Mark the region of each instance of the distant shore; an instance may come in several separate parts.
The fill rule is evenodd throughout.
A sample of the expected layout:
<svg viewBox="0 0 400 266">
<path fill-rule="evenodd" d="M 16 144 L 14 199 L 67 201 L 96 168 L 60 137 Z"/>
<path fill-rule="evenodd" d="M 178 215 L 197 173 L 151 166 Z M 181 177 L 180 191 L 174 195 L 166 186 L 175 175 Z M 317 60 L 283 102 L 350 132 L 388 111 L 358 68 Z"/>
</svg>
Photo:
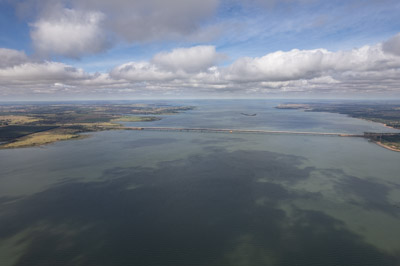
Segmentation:
<svg viewBox="0 0 400 266">
<path fill-rule="evenodd" d="M 274 108 L 278 109 L 301 110 L 311 112 L 321 112 L 336 113 L 346 115 L 350 117 L 380 124 L 387 128 L 399 130 L 400 116 L 399 111 L 399 106 L 395 105 L 391 107 L 374 104 L 363 105 L 355 104 L 309 103 L 300 104 L 298 103 L 284 103 L 277 106 Z M 383 133 L 383 136 L 379 136 L 381 140 L 378 140 L 376 136 L 364 136 L 366 138 L 382 147 L 393 151 L 400 152 L 400 130 L 399 132 L 399 136 L 388 136 Z M 385 138 L 385 143 L 381 142 L 382 138 Z M 380 134 L 382 132 L 377 132 L 376 134 Z"/>
<path fill-rule="evenodd" d="M 60 105 L 17 105 L 3 105 L 0 114 L 0 149 L 10 149 L 41 146 L 61 141 L 75 139 L 81 139 L 88 136 L 80 134 L 85 133 L 112 130 L 123 130 L 127 129 L 123 122 L 151 122 L 163 119 L 158 115 L 173 115 L 193 109 L 193 107 L 187 106 L 148 105 L 138 104 L 100 104 L 87 105 L 83 104 L 79 105 L 64 104 Z"/>
</svg>

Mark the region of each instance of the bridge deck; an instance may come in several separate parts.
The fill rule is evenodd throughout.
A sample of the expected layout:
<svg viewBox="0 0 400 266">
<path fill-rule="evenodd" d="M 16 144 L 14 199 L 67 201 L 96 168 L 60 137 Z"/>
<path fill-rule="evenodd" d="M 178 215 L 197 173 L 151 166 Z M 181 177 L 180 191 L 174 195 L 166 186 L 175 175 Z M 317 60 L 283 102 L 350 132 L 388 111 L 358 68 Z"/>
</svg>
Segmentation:
<svg viewBox="0 0 400 266">
<path fill-rule="evenodd" d="M 282 134 L 303 135 L 307 135 L 330 136 L 354 137 L 362 137 L 362 135 L 342 133 L 310 132 L 288 131 L 283 131 L 261 130 L 257 130 L 235 129 L 225 129 L 203 128 L 189 128 L 167 127 L 125 127 L 125 129 L 134 130 L 160 131 L 175 131 L 194 132 L 217 133 L 245 133 L 268 134 Z"/>
</svg>

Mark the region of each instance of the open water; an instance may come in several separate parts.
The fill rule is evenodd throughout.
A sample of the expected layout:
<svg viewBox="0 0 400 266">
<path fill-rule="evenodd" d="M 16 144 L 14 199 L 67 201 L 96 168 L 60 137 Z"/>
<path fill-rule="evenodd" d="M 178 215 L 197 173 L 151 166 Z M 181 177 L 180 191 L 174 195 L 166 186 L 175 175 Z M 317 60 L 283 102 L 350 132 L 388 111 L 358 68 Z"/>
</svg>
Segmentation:
<svg viewBox="0 0 400 266">
<path fill-rule="evenodd" d="M 0 266 L 117 265 L 170 266 L 211 265 L 334 266 L 400 266 L 400 154 L 380 147 L 361 138 L 321 136 L 241 134 L 183 132 L 109 131 L 92 134 L 90 138 L 56 143 L 48 146 L 0 151 Z M 367 131 L 394 131 L 379 124 L 351 118 L 344 115 L 273 109 L 280 101 L 226 101 L 183 101 L 166 103 L 180 105 L 194 105 L 196 109 L 181 114 L 164 116 L 164 120 L 144 123 L 126 123 L 133 126 L 162 126 L 281 130 L 356 133 Z M 241 115 L 241 113 L 258 113 L 255 117 Z"/>
</svg>

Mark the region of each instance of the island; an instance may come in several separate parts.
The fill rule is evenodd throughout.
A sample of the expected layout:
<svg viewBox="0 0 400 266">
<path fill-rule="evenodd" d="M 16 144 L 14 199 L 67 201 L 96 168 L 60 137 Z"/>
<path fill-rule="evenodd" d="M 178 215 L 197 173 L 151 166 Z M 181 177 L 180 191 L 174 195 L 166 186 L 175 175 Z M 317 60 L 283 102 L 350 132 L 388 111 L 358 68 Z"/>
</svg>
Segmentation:
<svg viewBox="0 0 400 266">
<path fill-rule="evenodd" d="M 249 113 L 241 113 L 241 115 L 246 116 L 253 117 L 258 115 L 255 113 L 247 114 Z"/>
<path fill-rule="evenodd" d="M 295 109 L 299 110 L 303 110 L 307 112 L 326 112 L 343 114 L 352 117 L 380 123 L 387 127 L 395 129 L 400 129 L 400 104 L 391 102 L 384 103 L 380 102 L 332 102 L 318 103 L 312 102 L 314 103 L 286 103 L 276 106 L 277 109 L 287 109 L 291 110 Z M 365 132 L 362 136 L 379 145 L 390 150 L 400 152 L 400 133 Z"/>
<path fill-rule="evenodd" d="M 65 140 L 82 138 L 87 136 L 79 133 L 82 133 L 109 130 L 114 130 L 129 129 L 124 126 L 124 122 L 147 122 L 156 121 L 161 119 L 160 115 L 172 115 L 189 110 L 193 109 L 193 107 L 187 106 L 177 106 L 146 104 L 142 104 L 86 103 L 79 104 L 75 103 L 62 103 L 58 104 L 40 103 L 36 104 L 4 104 L 0 105 L 0 149 L 16 148 L 38 146 Z"/>
</svg>

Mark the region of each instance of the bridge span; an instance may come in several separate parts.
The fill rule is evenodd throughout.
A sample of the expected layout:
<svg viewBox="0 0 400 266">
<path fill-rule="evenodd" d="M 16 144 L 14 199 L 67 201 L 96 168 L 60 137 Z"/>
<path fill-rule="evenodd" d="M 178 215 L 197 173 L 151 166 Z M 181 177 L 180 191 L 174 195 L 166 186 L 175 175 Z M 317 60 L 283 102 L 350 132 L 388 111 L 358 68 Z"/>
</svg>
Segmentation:
<svg viewBox="0 0 400 266">
<path fill-rule="evenodd" d="M 363 137 L 363 135 L 351 134 L 344 133 L 318 132 L 310 132 L 288 131 L 284 131 L 262 130 L 258 130 L 236 129 L 227 129 L 205 128 L 192 128 L 170 127 L 126 127 L 123 129 L 134 130 L 157 131 L 169 131 L 192 132 L 216 133 L 243 133 L 266 134 L 280 134 L 303 135 L 327 136 L 355 137 Z"/>
</svg>

